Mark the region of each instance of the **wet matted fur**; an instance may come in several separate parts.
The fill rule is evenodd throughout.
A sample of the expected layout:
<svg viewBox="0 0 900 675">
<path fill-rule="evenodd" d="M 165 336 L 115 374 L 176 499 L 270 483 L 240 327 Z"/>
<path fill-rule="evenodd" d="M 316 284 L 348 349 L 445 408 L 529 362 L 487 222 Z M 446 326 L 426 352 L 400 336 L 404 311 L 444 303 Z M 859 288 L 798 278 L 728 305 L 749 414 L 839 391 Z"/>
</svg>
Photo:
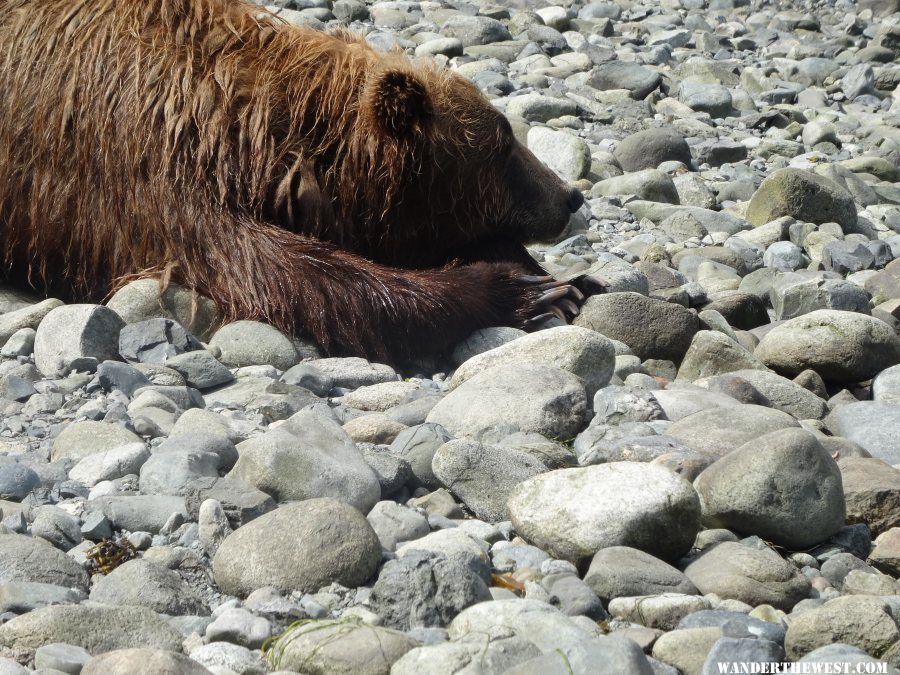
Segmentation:
<svg viewBox="0 0 900 675">
<path fill-rule="evenodd" d="M 485 325 L 519 325 L 546 309 L 546 291 L 527 276 L 542 272 L 520 244 L 558 234 L 582 200 L 513 139 L 509 123 L 468 83 L 451 73 L 411 65 L 401 54 L 380 55 L 350 33 L 327 34 L 288 25 L 260 9 L 232 0 L 0 0 L 0 231 L 3 278 L 70 299 L 98 301 L 126 280 L 150 276 L 175 281 L 213 298 L 225 320 L 258 319 L 313 338 L 329 353 L 349 353 L 390 360 L 440 348 Z"/>
</svg>

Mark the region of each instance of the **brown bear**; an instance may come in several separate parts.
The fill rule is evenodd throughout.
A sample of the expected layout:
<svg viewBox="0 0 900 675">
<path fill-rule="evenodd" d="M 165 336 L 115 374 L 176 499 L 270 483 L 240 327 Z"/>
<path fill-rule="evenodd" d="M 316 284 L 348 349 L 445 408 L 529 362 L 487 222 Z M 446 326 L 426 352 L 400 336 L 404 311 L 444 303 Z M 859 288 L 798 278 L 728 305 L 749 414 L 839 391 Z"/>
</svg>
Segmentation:
<svg viewBox="0 0 900 675">
<path fill-rule="evenodd" d="M 128 279 L 151 276 L 180 283 L 214 299 L 225 319 L 260 319 L 293 333 L 313 337 L 327 353 L 355 354 L 390 361 L 441 348 L 484 326 L 534 326 L 550 316 L 574 315 L 583 296 L 575 286 L 550 279 L 527 253 L 522 243 L 557 236 L 583 200 L 514 139 L 509 123 L 464 79 L 435 68 L 415 67 L 401 54 L 380 54 L 349 33 L 328 34 L 289 25 L 255 6 L 227 0 L 0 0 L 0 239 L 3 243 L 1 277 L 71 300 L 99 301 Z"/>
</svg>

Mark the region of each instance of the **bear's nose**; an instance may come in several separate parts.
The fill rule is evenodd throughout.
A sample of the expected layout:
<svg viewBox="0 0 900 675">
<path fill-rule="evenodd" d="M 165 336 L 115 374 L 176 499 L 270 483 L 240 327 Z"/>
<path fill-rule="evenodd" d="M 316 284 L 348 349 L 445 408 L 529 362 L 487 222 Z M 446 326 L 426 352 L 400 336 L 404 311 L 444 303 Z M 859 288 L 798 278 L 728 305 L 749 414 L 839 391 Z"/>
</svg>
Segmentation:
<svg viewBox="0 0 900 675">
<path fill-rule="evenodd" d="M 568 205 L 571 212 L 576 212 L 584 203 L 584 198 L 580 190 L 574 189 L 570 190 L 568 201 Z"/>
</svg>

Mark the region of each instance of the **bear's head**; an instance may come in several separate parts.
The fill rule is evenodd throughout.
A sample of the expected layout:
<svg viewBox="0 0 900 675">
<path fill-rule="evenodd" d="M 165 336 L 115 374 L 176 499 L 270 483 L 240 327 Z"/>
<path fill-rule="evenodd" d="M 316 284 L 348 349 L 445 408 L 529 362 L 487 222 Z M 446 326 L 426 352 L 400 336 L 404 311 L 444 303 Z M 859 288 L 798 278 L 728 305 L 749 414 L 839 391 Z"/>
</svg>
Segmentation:
<svg viewBox="0 0 900 675">
<path fill-rule="evenodd" d="M 381 213 L 369 212 L 368 232 L 378 239 L 368 241 L 382 259 L 401 263 L 407 251 L 414 251 L 420 265 L 433 254 L 437 263 L 459 248 L 490 237 L 526 242 L 553 239 L 565 229 L 571 214 L 583 204 L 582 193 L 569 187 L 515 138 L 508 120 L 489 103 L 471 83 L 452 73 L 385 59 L 366 79 L 359 101 L 360 152 L 368 156 L 369 174 L 381 179 L 369 182 L 379 191 L 367 200 L 368 205 L 380 202 Z"/>
</svg>

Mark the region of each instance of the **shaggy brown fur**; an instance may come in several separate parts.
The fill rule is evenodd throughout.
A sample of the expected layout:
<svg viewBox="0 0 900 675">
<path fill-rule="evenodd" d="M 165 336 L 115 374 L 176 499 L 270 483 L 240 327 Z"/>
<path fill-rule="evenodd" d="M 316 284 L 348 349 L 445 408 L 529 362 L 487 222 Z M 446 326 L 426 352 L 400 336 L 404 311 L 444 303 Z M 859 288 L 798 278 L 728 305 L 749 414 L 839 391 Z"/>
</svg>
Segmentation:
<svg viewBox="0 0 900 675">
<path fill-rule="evenodd" d="M 178 282 L 213 298 L 226 319 L 262 319 L 288 331 L 313 336 L 327 351 L 390 359 L 438 348 L 487 325 L 521 325 L 556 302 L 571 311 L 576 292 L 525 275 L 540 273 L 520 242 L 557 234 L 581 200 L 513 139 L 508 123 L 463 79 L 432 69 L 413 68 L 401 55 L 377 55 L 361 39 L 291 27 L 257 8 L 231 0 L 0 0 L 0 235 L 4 276 L 70 299 L 99 301 L 124 280 L 147 275 Z"/>
</svg>

